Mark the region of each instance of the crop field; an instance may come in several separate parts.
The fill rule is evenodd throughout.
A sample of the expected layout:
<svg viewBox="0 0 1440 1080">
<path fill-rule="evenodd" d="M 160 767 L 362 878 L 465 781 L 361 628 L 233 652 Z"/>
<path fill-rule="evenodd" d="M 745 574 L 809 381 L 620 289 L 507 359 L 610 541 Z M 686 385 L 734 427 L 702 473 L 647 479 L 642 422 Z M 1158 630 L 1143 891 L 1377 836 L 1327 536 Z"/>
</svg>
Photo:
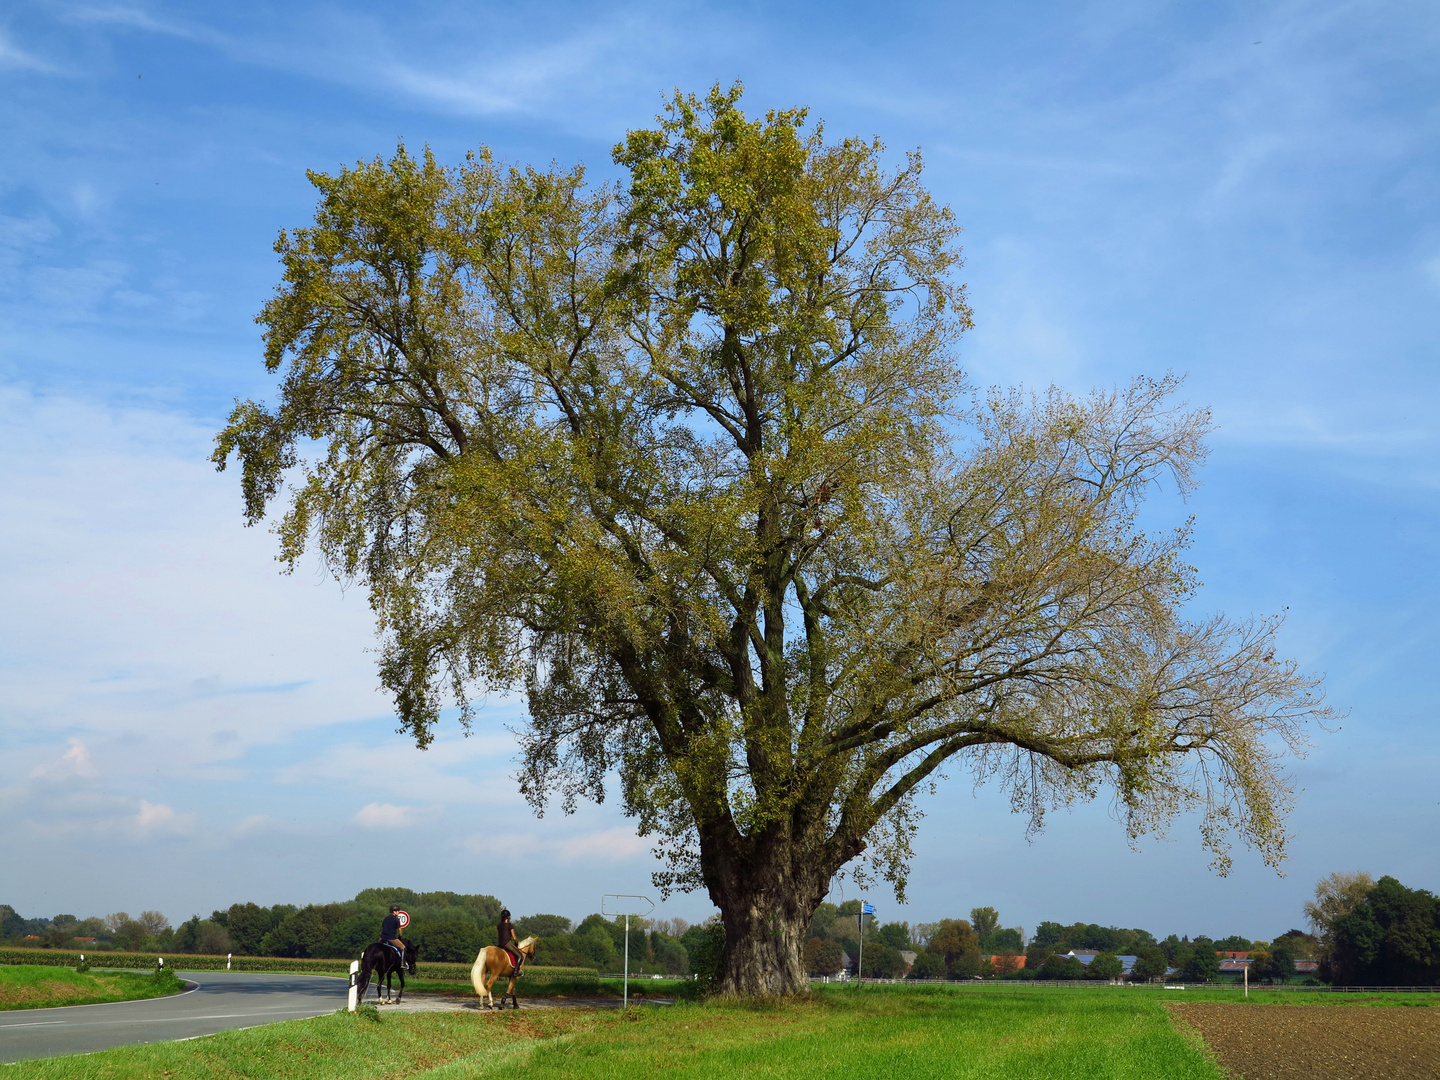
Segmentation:
<svg viewBox="0 0 1440 1080">
<path fill-rule="evenodd" d="M 0 965 L 0 1010 L 37 1008 L 134 1000 L 163 996 L 178 992 L 184 985 L 177 979 L 157 980 L 153 975 L 130 972 L 77 972 L 66 967 Z"/>
<path fill-rule="evenodd" d="M 1367 998 L 1313 994 L 1252 993 L 1250 1005 L 1228 989 L 1179 993 L 1125 988 L 1047 989 L 869 986 L 824 988 L 807 1001 L 778 1004 L 679 1003 L 667 1007 L 644 1005 L 628 1010 L 542 1009 L 499 1012 L 339 1014 L 236 1031 L 184 1042 L 122 1048 L 89 1055 L 26 1062 L 7 1075 L 63 1080 L 136 1080 L 140 1078 L 280 1080 L 355 1076 L 455 1080 L 501 1073 L 533 1080 L 754 1077 L 770 1079 L 903 1077 L 1158 1080 L 1270 1080 L 1439 1076 L 1440 1009 L 1430 996 Z M 1220 1051 L 1258 1043 L 1266 1053 L 1241 1058 Z M 1371 1046 L 1387 1047 L 1384 1057 L 1370 1055 Z"/>
</svg>

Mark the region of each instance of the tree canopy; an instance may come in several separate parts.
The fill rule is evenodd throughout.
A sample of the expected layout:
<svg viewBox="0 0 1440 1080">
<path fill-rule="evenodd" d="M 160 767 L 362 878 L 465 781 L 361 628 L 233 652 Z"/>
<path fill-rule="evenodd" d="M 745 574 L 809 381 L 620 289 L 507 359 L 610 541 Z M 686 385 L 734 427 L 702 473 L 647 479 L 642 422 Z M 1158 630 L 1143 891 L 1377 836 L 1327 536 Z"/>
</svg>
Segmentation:
<svg viewBox="0 0 1440 1080">
<path fill-rule="evenodd" d="M 239 456 L 247 518 L 259 522 L 294 477 L 277 530 L 291 565 L 313 543 L 339 578 L 365 585 L 384 641 L 379 672 L 404 726 L 423 748 L 450 704 L 468 727 L 477 695 L 523 688 L 529 704 L 520 787 L 537 808 L 605 797 L 608 778 L 667 863 L 659 887 L 706 889 L 723 914 L 725 990 L 770 993 L 802 988 L 802 931 L 838 871 L 882 876 L 903 897 L 920 793 L 949 765 L 1002 785 L 1037 828 L 1047 809 L 1112 788 L 1132 838 L 1193 810 L 1222 871 L 1235 834 L 1273 863 L 1283 856 L 1289 789 L 1279 762 L 1320 707 L 1313 683 L 1274 652 L 1275 622 L 1185 616 L 1197 581 L 1184 556 L 1189 526 L 1152 535 L 1135 523 L 1143 496 L 1162 481 L 1188 493 L 1203 455 L 1208 415 L 1175 404 L 1172 376 L 1087 395 L 971 389 L 953 351 L 970 322 L 954 219 L 924 188 L 918 153 L 890 165 L 879 141 L 827 140 L 801 109 L 745 116 L 738 88 L 675 97 L 654 128 L 630 132 L 613 152 L 627 182 L 591 186 L 583 171 L 504 166 L 483 149 L 453 168 L 407 150 L 312 180 L 321 195 L 313 224 L 280 234 L 283 283 L 261 314 L 268 370 L 283 373 L 275 403 L 239 402 L 216 443 L 217 466 Z"/>
</svg>

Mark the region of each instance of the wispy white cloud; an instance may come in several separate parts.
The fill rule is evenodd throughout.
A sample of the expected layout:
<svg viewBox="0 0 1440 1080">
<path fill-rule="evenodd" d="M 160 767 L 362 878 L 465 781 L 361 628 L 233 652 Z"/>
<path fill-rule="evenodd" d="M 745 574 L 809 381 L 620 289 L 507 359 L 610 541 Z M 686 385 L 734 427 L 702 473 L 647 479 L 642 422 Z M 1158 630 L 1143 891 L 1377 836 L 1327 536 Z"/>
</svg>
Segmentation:
<svg viewBox="0 0 1440 1080">
<path fill-rule="evenodd" d="M 636 859 L 648 854 L 652 842 L 638 836 L 633 829 L 616 826 L 608 828 L 565 836 L 548 836 L 528 831 L 506 832 L 490 832 L 474 835 L 461 842 L 462 849 L 475 854 L 511 858 L 545 856 L 562 863 L 596 863 L 608 865 L 615 862 Z"/>
<path fill-rule="evenodd" d="M 65 15 L 69 20 L 81 23 L 113 25 L 186 40 L 214 43 L 221 43 L 227 40 L 225 36 L 202 24 L 186 24 L 158 17 L 143 8 L 121 5 L 79 6 L 66 9 Z"/>
<path fill-rule="evenodd" d="M 54 65 L 34 55 L 23 50 L 13 42 L 3 28 L 0 28 L 0 70 L 31 71 L 43 74 L 58 74 L 60 69 Z"/>
<path fill-rule="evenodd" d="M 415 807 L 376 802 L 372 802 L 361 808 L 353 818 L 356 823 L 368 829 L 397 829 L 413 827 L 418 824 L 423 816 Z"/>
<path fill-rule="evenodd" d="M 99 774 L 92 761 L 87 747 L 80 739 L 72 737 L 68 740 L 70 748 L 59 758 L 49 763 L 36 766 L 29 774 L 31 778 L 54 778 L 68 776 L 91 778 Z"/>
</svg>

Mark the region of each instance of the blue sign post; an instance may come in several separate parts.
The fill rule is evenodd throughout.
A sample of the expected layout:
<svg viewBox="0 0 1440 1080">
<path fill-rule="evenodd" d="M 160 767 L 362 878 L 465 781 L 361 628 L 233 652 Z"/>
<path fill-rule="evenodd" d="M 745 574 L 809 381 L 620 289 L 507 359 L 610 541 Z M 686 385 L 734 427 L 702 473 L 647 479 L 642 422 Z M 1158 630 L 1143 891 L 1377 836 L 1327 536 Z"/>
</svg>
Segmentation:
<svg viewBox="0 0 1440 1080">
<path fill-rule="evenodd" d="M 876 909 L 870 903 L 862 901 L 861 911 L 857 917 L 859 928 L 859 958 L 857 962 L 857 988 L 863 973 L 864 916 L 868 914 L 876 914 Z"/>
</svg>

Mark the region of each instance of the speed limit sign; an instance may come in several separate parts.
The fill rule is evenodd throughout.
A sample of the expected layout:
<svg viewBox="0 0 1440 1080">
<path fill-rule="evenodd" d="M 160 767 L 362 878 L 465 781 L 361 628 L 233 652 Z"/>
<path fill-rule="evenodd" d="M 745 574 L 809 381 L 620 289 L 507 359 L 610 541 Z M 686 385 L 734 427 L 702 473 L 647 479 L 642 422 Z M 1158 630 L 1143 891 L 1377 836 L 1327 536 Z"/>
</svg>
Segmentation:
<svg viewBox="0 0 1440 1080">
<path fill-rule="evenodd" d="M 397 910 L 395 913 L 399 921 L 400 926 L 402 930 L 407 927 L 411 920 L 409 914 L 403 910 Z"/>
</svg>

